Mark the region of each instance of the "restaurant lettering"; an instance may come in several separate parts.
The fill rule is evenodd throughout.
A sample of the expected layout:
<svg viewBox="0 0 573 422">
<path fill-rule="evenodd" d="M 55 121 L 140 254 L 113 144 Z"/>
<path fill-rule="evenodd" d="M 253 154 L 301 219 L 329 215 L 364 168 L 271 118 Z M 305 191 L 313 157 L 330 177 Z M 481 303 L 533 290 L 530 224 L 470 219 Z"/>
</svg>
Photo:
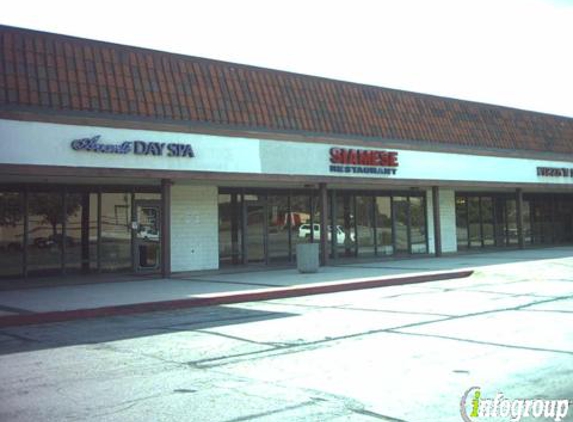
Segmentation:
<svg viewBox="0 0 573 422">
<path fill-rule="evenodd" d="M 395 175 L 399 166 L 398 159 L 398 152 L 393 151 L 375 150 L 367 150 L 340 148 L 330 148 L 330 172 L 356 174 Z"/>
<path fill-rule="evenodd" d="M 148 141 L 135 140 L 131 141 L 126 141 L 116 144 L 102 143 L 100 134 L 90 138 L 82 138 L 71 141 L 71 148 L 76 151 L 84 151 L 109 154 L 128 154 L 152 156 L 183 157 L 187 157 L 191 158 L 195 156 L 191 145 L 183 143 L 167 143 Z"/>
<path fill-rule="evenodd" d="M 568 168 L 546 167 L 537 167 L 537 175 L 547 177 L 562 177 L 573 178 L 573 168 Z"/>
</svg>

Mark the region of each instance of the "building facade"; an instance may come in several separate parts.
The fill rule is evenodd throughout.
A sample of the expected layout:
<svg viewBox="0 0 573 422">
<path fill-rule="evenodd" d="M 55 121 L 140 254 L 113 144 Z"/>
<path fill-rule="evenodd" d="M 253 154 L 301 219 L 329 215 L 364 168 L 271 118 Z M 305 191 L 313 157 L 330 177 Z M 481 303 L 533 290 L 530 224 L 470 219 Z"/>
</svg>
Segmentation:
<svg viewBox="0 0 573 422">
<path fill-rule="evenodd" d="M 0 276 L 12 277 L 59 273 L 114 271 L 155 271 L 163 273 L 217 269 L 225 266 L 289 264 L 295 261 L 297 243 L 319 242 L 321 261 L 447 253 L 484 248 L 516 248 L 573 243 L 573 119 L 319 78 L 9 27 L 0 27 Z"/>
</svg>

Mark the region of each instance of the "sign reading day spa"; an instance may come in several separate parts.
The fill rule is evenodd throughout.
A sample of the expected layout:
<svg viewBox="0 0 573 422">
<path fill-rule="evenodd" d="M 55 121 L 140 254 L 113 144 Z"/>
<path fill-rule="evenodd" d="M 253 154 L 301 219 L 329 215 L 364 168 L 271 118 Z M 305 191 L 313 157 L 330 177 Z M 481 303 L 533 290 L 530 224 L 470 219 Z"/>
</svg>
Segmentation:
<svg viewBox="0 0 573 422">
<path fill-rule="evenodd" d="M 136 140 L 130 141 L 124 141 L 120 143 L 105 143 L 101 142 L 101 135 L 97 135 L 90 138 L 84 138 L 76 139 L 71 142 L 71 148 L 76 151 L 83 151 L 108 154 L 129 154 L 151 156 L 184 157 L 192 158 L 196 156 L 191 145 L 184 143 L 171 143 L 147 141 Z"/>
</svg>

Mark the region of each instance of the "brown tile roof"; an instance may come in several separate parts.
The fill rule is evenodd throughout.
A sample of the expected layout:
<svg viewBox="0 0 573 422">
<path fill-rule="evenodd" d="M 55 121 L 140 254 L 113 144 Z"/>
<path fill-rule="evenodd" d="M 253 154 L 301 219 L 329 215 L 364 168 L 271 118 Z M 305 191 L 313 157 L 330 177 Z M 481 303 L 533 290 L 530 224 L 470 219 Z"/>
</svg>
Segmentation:
<svg viewBox="0 0 573 422">
<path fill-rule="evenodd" d="M 163 120 L 188 121 L 255 130 L 307 133 L 425 142 L 483 148 L 526 150 L 573 154 L 573 119 L 477 103 L 462 101 L 240 65 L 15 28 L 0 26 L 0 107 L 5 110 L 44 110 Z"/>
</svg>

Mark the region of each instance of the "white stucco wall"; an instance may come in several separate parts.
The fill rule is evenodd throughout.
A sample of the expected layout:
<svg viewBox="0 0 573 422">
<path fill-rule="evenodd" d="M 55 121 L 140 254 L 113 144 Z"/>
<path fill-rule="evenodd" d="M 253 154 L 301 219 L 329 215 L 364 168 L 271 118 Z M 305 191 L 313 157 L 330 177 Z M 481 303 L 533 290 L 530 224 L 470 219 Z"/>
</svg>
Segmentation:
<svg viewBox="0 0 573 422">
<path fill-rule="evenodd" d="M 405 180 L 436 180 L 509 183 L 541 183 L 551 185 L 573 185 L 573 158 L 564 155 L 563 161 L 542 160 L 391 149 L 399 155 L 395 174 L 370 174 L 350 171 L 341 173 L 331 171 L 329 148 L 344 146 L 331 144 L 294 142 L 196 134 L 149 131 L 4 120 L 0 119 L 0 164 L 17 164 L 135 169 L 172 170 L 193 172 L 200 171 L 227 173 L 327 176 L 346 180 L 354 178 L 367 178 Z M 173 143 L 193 146 L 194 157 L 170 157 L 168 153 L 157 155 L 137 155 L 132 151 L 124 154 L 74 150 L 71 145 L 74 140 L 97 137 L 101 144 L 112 147 L 124 143 L 143 142 L 162 145 L 166 148 Z M 538 167 L 565 168 L 568 176 L 557 177 L 538 175 Z M 384 148 L 373 148 L 380 151 Z"/>
<path fill-rule="evenodd" d="M 442 247 L 442 252 L 446 253 L 451 252 L 457 252 L 457 246 L 456 224 L 455 201 L 455 191 L 452 189 L 444 189 L 440 188 L 439 192 L 440 206 L 440 216 Z"/>
<path fill-rule="evenodd" d="M 172 187 L 171 218 L 171 263 L 173 272 L 205 270 L 210 269 L 217 269 L 219 264 L 218 253 L 218 192 L 216 186 L 181 186 L 176 184 Z"/>
<path fill-rule="evenodd" d="M 457 246 L 455 204 L 455 191 L 452 189 L 439 188 L 440 210 L 440 223 L 441 229 L 442 253 L 457 252 Z M 428 239 L 429 249 L 429 253 L 435 253 L 434 235 L 435 231 L 433 217 L 433 204 L 432 191 L 428 190 L 426 194 L 427 204 Z"/>
</svg>

